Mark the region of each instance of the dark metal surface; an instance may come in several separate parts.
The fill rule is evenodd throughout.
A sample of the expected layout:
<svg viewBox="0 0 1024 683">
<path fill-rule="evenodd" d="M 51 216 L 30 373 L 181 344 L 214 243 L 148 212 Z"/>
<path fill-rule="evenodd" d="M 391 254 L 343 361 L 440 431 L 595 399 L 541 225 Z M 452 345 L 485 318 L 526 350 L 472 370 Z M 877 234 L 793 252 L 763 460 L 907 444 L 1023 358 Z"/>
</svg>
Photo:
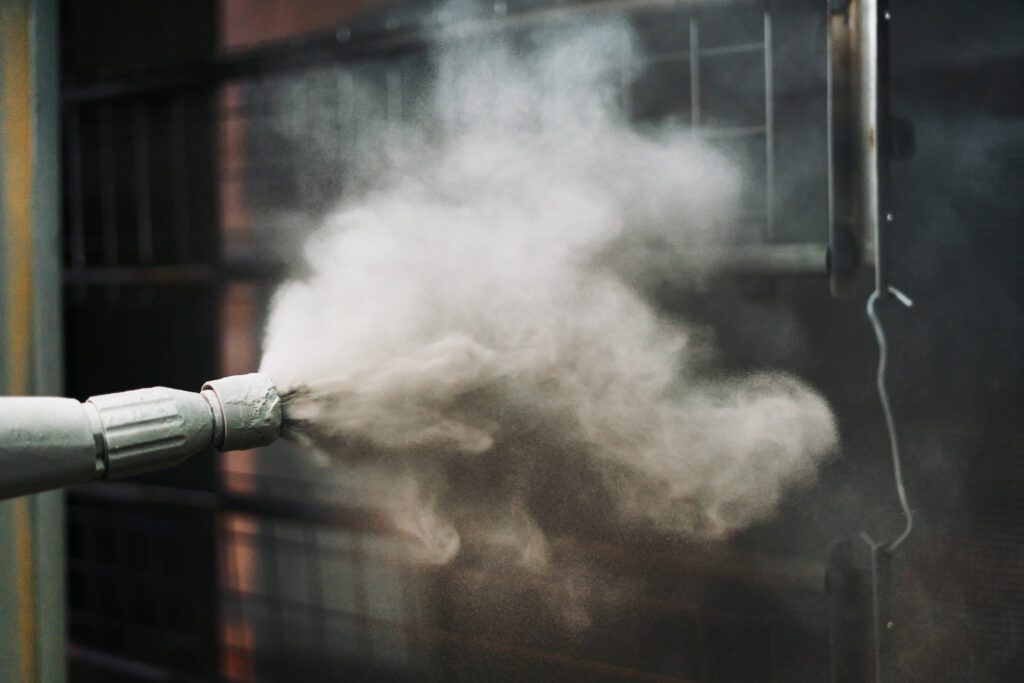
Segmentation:
<svg viewBox="0 0 1024 683">
<path fill-rule="evenodd" d="M 472 563 L 441 570 L 397 564 L 381 547 L 409 536 L 385 515 L 363 506 L 323 503 L 347 498 L 345 490 L 326 494 L 306 478 L 269 470 L 275 451 L 246 474 L 232 473 L 233 486 L 219 484 L 210 459 L 157 480 L 81 488 L 71 494 L 73 659 L 83 681 L 98 671 L 235 680 L 336 680 L 341 673 L 364 680 L 474 680 L 582 680 L 765 681 L 820 680 L 826 667 L 821 562 L 761 553 L 715 557 L 694 550 L 588 541 L 585 553 L 626 580 L 653 581 L 645 600 L 626 610 L 614 610 L 614 587 L 597 593 L 603 607 L 586 639 L 569 636 L 553 621 L 542 584 L 523 595 L 501 593 L 508 577 Z M 383 117 L 397 121 L 408 103 L 402 88 L 414 82 L 401 59 L 418 60 L 427 42 L 413 25 L 355 27 L 227 56 L 183 44 L 180 60 L 146 58 L 130 68 L 112 63 L 65 78 L 67 217 L 65 283 L 68 287 L 72 391 L 94 393 L 152 383 L 187 387 L 214 363 L 225 289 L 242 281 L 268 283 L 286 270 L 261 258 L 280 244 L 228 244 L 218 189 L 229 181 L 245 187 L 254 215 L 294 211 L 304 226 L 338 196 L 345 149 L 312 149 L 321 126 L 337 138 L 373 135 L 369 113 L 348 123 L 350 71 L 379 57 L 370 82 L 388 95 Z M 635 83 L 624 77 L 623 100 L 641 125 L 693 118 L 694 132 L 751 162 L 751 193 L 744 200 L 746 246 L 715 256 L 723 270 L 822 276 L 824 260 L 825 208 L 824 86 L 807 75 L 821 71 L 820 28 L 799 11 L 765 13 L 766 3 L 681 3 L 653 1 L 559 4 L 477 26 L 472 30 L 519 29 L 584 12 L 630 11 L 644 37 L 667 26 L 674 41 L 651 44 Z M 224 126 L 244 125 L 247 157 L 239 168 L 223 168 L 217 152 Z M 280 133 L 281 124 L 314 93 L 327 101 L 296 141 Z M 481 610 L 482 585 L 507 598 L 494 617 Z M 296 244 L 298 229 L 276 221 L 264 230 Z M 230 108 L 216 101 L 229 90 L 235 98 Z M 86 24 L 70 37 L 87 43 Z"/>
</svg>

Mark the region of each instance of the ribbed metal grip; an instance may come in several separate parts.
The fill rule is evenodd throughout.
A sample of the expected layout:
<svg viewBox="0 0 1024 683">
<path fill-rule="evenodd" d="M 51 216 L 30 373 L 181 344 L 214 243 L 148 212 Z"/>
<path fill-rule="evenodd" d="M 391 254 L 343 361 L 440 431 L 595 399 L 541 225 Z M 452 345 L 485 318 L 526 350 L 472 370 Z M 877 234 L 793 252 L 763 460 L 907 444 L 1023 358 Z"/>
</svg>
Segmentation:
<svg viewBox="0 0 1024 683">
<path fill-rule="evenodd" d="M 105 447 L 106 478 L 117 478 L 134 475 L 175 465 L 210 446 L 213 439 L 213 416 L 209 403 L 198 394 L 160 387 L 92 397 L 87 404 L 95 409 L 102 430 Z"/>
</svg>

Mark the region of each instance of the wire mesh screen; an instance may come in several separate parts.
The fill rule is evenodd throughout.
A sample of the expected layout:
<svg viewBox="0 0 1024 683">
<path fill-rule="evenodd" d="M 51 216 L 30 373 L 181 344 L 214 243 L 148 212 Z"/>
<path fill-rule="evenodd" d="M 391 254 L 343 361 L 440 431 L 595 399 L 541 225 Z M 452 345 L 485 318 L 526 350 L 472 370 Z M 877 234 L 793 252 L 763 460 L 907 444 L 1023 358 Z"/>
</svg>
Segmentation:
<svg viewBox="0 0 1024 683">
<path fill-rule="evenodd" d="M 183 674 L 201 674 L 215 669 L 217 663 L 216 592 L 207 572 L 212 563 L 212 533 L 197 538 L 196 530 L 210 524 L 210 510 L 138 505 L 110 499 L 93 500 L 84 495 L 69 496 L 68 566 L 70 589 L 69 620 L 74 653 L 111 653 Z M 111 672 L 101 669 L 96 678 L 103 680 Z M 82 671 L 80 677 L 88 681 L 91 677 Z M 86 672 L 90 658 L 84 656 Z"/>
<path fill-rule="evenodd" d="M 604 586 L 606 601 L 574 637 L 546 603 L 553 587 L 515 585 L 516 579 L 465 562 L 446 570 L 427 571 L 401 562 L 395 539 L 357 529 L 341 530 L 302 519 L 286 523 L 251 515 L 227 517 L 221 523 L 223 674 L 236 680 L 279 679 L 294 671 L 318 681 L 341 669 L 389 678 L 456 680 L 585 680 L 764 681 L 812 678 L 824 671 L 820 616 L 814 616 L 815 591 L 797 592 L 818 632 L 803 629 L 775 605 L 761 603 L 763 614 L 750 614 L 755 589 L 723 591 L 710 607 L 693 596 L 680 597 L 662 585 L 663 598 L 633 596 L 626 615 L 621 613 L 621 587 Z M 390 129 L 416 114 L 421 96 L 417 86 L 429 77 L 429 63 L 422 50 L 235 81 L 221 93 L 225 250 L 236 257 L 251 258 L 266 252 L 293 257 L 307 235 L 346 190 L 348 160 L 368 158 Z M 747 3 L 694 13 L 693 8 L 661 7 L 629 16 L 641 40 L 642 66 L 637 74 L 622 64 L 619 100 L 638 127 L 676 120 L 742 161 L 747 174 L 742 211 L 742 238 L 751 244 L 806 240 L 809 209 L 785 225 L 777 224 L 775 95 L 772 16 L 761 3 Z M 325 488 L 323 471 L 272 447 L 242 463 L 232 457 L 224 462 L 226 487 L 260 497 L 331 505 L 357 496 Z M 615 566 L 624 586 L 647 574 L 644 568 Z M 254 323 L 265 303 L 255 293 L 248 303 Z M 580 590 L 592 590 L 589 577 L 579 577 Z M 823 210 L 824 186 L 817 205 Z"/>
<path fill-rule="evenodd" d="M 489 680 L 793 681 L 822 679 L 826 667 L 820 565 L 799 560 L 761 557 L 728 563 L 692 548 L 608 547 L 580 538 L 563 541 L 602 569 L 600 574 L 527 582 L 465 558 L 446 568 L 425 568 L 402 559 L 403 534 L 372 508 L 372 489 L 352 490 L 296 446 L 198 459 L 188 467 L 127 484 L 83 489 L 69 496 L 72 650 L 80 680 L 288 680 Z M 213 59 L 212 51 L 138 61 L 132 74 L 111 63 L 99 69 L 78 64 L 82 80 L 65 91 L 66 279 L 69 289 L 69 385 L 78 397 L 152 383 L 196 390 L 208 377 L 256 369 L 263 316 L 281 263 L 294 259 L 307 235 L 348 186 L 347 162 L 416 110 L 417 84 L 429 68 L 421 42 L 395 48 L 389 41 L 390 19 L 382 14 L 378 43 L 364 42 L 358 61 L 328 49 L 320 35 L 260 59 Z M 750 245 L 822 245 L 825 239 L 824 71 L 819 3 L 796 2 L 784 13 L 760 3 L 581 3 L 624 14 L 637 30 L 643 58 L 638 74 L 623 67 L 619 100 L 638 127 L 674 119 L 745 162 L 742 239 Z M 551 604 L 572 604 L 573 591 L 589 591 L 587 614 L 561 614 Z M 327 35 L 327 44 L 344 46 L 353 33 L 346 27 Z M 146 36 L 144 12 L 124 32 Z M 501 4 L 494 9 L 500 16 L 537 8 Z M 68 33 L 83 43 L 86 23 Z M 215 22 L 206 4 L 205 30 Z"/>
<path fill-rule="evenodd" d="M 669 121 L 685 125 L 695 135 L 709 139 L 743 167 L 746 176 L 738 239 L 749 245 L 821 245 L 825 242 L 826 188 L 821 179 L 826 157 L 822 117 L 825 111 L 824 58 L 820 13 L 798 7 L 777 17 L 757 2 L 713 7 L 678 7 L 668 3 L 639 3 L 647 10 L 628 14 L 640 40 L 640 68 L 622 63 L 620 95 L 622 107 L 640 128 Z M 314 218 L 336 201 L 343 188 L 347 161 L 378 145 L 389 124 L 416 114 L 421 94 L 417 87 L 429 73 L 429 61 L 420 49 L 404 54 L 312 68 L 305 71 L 239 81 L 228 88 L 221 113 L 223 138 L 232 144 L 232 167 L 226 171 L 230 204 L 245 203 L 244 227 L 227 225 L 230 252 L 233 240 L 267 247 L 276 254 L 302 244 L 293 233 L 316 224 Z M 785 33 L 784 49 L 776 48 L 774 35 L 781 30 Z M 775 123 L 780 114 L 785 126 Z"/>
<path fill-rule="evenodd" d="M 305 680 L 328 680 L 339 671 L 391 680 L 555 680 L 762 681 L 813 679 L 826 663 L 806 650 L 814 641 L 815 590 L 808 590 L 784 609 L 765 601 L 757 589 L 738 582 L 709 581 L 701 590 L 722 592 L 712 605 L 675 585 L 693 569 L 679 566 L 680 574 L 663 573 L 643 597 L 632 593 L 625 602 L 621 586 L 601 585 L 589 601 L 586 622 L 571 628 L 545 602 L 553 586 L 525 584 L 515 572 L 502 573 L 466 562 L 430 572 L 402 560 L 401 543 L 384 532 L 343 531 L 335 524 L 310 523 L 308 509 L 302 521 L 271 522 L 264 516 L 226 515 L 221 530 L 222 565 L 223 675 L 230 680 L 277 680 L 298 674 Z M 651 572 L 620 557 L 604 557 L 624 586 L 641 574 L 650 582 Z M 578 576 L 581 590 L 593 590 L 593 576 Z M 803 629 L 790 611 L 795 609 L 810 621 Z M 563 588 L 565 576 L 551 582 Z"/>
</svg>

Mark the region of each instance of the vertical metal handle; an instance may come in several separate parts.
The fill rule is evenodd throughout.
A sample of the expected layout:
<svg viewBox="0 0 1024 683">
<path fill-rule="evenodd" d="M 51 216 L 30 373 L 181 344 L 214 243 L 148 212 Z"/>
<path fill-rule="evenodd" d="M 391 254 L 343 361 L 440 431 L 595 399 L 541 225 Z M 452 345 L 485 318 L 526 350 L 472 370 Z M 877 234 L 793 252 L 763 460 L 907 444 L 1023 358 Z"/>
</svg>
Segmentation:
<svg viewBox="0 0 1024 683">
<path fill-rule="evenodd" d="M 828 0 L 828 10 L 829 208 L 829 271 L 833 294 L 842 294 L 850 290 L 859 271 L 865 267 L 873 267 L 881 287 L 879 237 L 883 175 L 879 150 L 882 139 L 882 80 L 880 52 L 879 0 Z"/>
</svg>

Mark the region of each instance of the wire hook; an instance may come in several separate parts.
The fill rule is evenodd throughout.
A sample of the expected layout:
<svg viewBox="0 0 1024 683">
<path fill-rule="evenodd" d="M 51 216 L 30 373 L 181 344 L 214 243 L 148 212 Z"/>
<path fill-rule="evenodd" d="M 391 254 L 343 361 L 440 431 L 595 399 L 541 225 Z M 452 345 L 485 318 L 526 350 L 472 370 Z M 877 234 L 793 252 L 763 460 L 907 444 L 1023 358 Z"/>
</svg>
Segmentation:
<svg viewBox="0 0 1024 683">
<path fill-rule="evenodd" d="M 875 309 L 881 293 L 877 288 L 868 298 L 866 309 L 874 330 L 879 349 L 879 358 L 876 385 L 886 424 L 890 447 L 896 489 L 900 505 L 905 516 L 906 524 L 901 534 L 883 548 L 891 554 L 903 544 L 913 530 L 913 515 L 904 484 L 903 473 L 896 426 L 891 407 L 886 381 L 888 354 L 888 345 L 884 329 Z M 903 292 L 889 284 L 887 292 L 907 308 L 913 307 L 913 300 Z"/>
</svg>

